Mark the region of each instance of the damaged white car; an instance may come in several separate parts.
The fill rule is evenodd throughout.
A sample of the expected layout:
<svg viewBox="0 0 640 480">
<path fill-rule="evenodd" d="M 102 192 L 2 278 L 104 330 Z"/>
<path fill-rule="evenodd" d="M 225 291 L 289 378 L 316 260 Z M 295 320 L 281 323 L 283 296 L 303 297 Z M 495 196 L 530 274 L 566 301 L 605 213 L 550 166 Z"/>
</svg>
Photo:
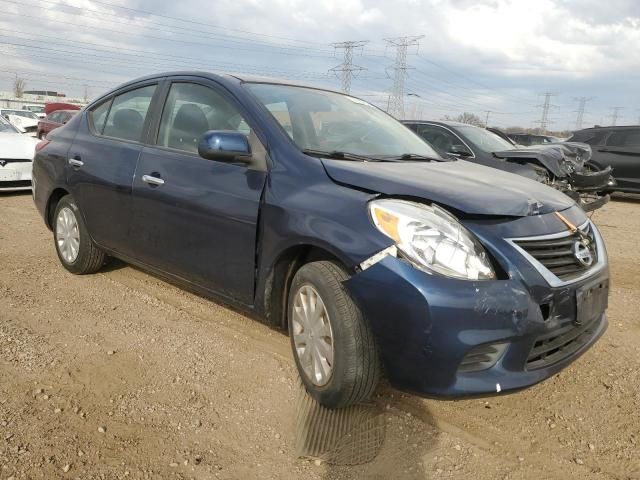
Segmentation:
<svg viewBox="0 0 640 480">
<path fill-rule="evenodd" d="M 26 134 L 20 133 L 18 129 L 8 122 L 7 120 L 0 116 L 0 191 L 8 191 L 31 190 L 32 176 L 32 161 L 34 156 L 37 139 Z"/>
<path fill-rule="evenodd" d="M 37 129 L 39 118 L 36 114 L 28 110 L 8 109 L 0 109 L 0 115 L 18 129 L 20 133 L 26 133 L 35 136 Z"/>
</svg>

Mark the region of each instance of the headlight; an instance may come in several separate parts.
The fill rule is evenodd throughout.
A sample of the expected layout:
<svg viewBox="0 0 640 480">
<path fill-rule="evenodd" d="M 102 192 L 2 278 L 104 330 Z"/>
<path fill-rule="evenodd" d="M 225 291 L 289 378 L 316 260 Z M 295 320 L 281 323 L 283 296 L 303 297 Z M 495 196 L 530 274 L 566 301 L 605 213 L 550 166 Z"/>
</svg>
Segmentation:
<svg viewBox="0 0 640 480">
<path fill-rule="evenodd" d="M 369 202 L 369 210 L 372 221 L 381 232 L 394 240 L 400 252 L 417 267 L 429 273 L 437 273 L 442 275 L 461 279 L 476 280 L 495 279 L 495 273 L 484 249 L 468 230 L 457 221 L 457 219 L 441 208 L 408 201 L 386 199 Z"/>
</svg>

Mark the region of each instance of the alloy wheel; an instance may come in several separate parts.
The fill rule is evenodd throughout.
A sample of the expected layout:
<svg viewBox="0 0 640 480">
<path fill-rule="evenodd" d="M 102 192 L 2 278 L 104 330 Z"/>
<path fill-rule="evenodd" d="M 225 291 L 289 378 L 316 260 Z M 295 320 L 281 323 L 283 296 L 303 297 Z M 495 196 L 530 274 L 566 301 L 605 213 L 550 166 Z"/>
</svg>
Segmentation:
<svg viewBox="0 0 640 480">
<path fill-rule="evenodd" d="M 56 221 L 56 242 L 58 250 L 65 262 L 69 264 L 73 263 L 78 258 L 80 239 L 79 228 L 76 215 L 70 208 L 66 206 L 59 211 Z"/>
<path fill-rule="evenodd" d="M 328 313 L 324 303 L 316 289 L 308 283 L 300 287 L 295 296 L 292 314 L 292 329 L 295 352 L 306 376 L 317 386 L 325 386 L 329 381 L 333 372 L 334 353 L 333 336 Z"/>
</svg>

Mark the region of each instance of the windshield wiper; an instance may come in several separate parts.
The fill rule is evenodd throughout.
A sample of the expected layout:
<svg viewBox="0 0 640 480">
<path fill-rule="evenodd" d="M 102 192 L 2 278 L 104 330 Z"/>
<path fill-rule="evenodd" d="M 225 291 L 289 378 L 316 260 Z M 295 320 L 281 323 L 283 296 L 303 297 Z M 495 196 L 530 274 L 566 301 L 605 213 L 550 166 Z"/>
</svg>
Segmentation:
<svg viewBox="0 0 640 480">
<path fill-rule="evenodd" d="M 407 160 L 430 161 L 435 161 L 439 162 L 446 161 L 445 159 L 441 158 L 425 156 L 425 155 L 410 153 L 405 153 L 395 158 L 397 158 L 401 160 Z"/>
<path fill-rule="evenodd" d="M 304 149 L 303 153 L 313 156 L 319 156 L 327 158 L 343 160 L 362 161 L 368 162 L 371 161 L 381 161 L 381 159 L 352 153 L 335 150 L 333 151 L 326 151 L 310 149 Z"/>
</svg>

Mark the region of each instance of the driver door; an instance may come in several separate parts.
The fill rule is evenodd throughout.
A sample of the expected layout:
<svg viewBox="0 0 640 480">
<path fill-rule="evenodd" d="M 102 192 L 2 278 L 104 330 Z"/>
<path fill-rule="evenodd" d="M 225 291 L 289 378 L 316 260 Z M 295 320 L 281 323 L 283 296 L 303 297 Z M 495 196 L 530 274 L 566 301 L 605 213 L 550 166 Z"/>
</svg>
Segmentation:
<svg viewBox="0 0 640 480">
<path fill-rule="evenodd" d="M 249 170 L 246 166 L 204 159 L 197 154 L 199 138 L 208 130 L 235 130 L 247 134 L 254 153 L 258 151 L 257 138 L 243 119 L 240 108 L 230 96 L 213 82 L 183 79 L 175 80 L 169 85 L 160 120 L 154 145 L 145 146 L 141 154 L 133 185 L 134 208 L 132 234 L 137 259 L 157 269 L 246 304 L 252 304 L 253 298 L 257 226 L 260 202 L 267 172 Z"/>
</svg>

